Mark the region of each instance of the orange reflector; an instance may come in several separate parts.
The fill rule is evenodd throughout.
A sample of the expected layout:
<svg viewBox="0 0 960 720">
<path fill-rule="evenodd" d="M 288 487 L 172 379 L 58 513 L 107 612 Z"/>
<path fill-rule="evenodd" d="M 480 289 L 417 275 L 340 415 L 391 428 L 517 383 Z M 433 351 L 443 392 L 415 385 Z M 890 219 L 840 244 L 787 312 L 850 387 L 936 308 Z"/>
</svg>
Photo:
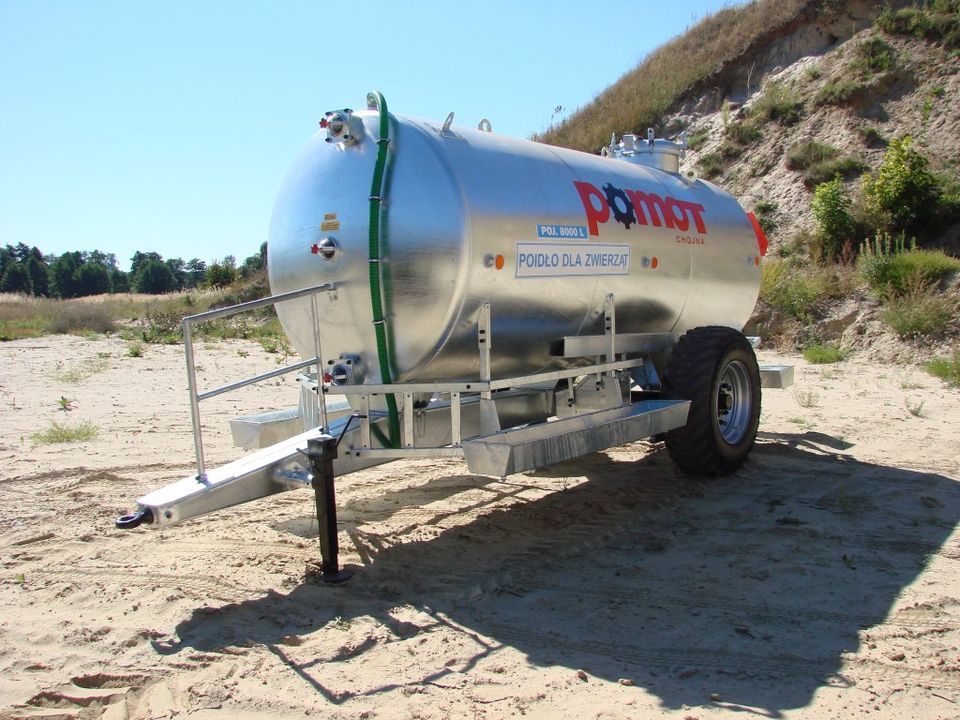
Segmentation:
<svg viewBox="0 0 960 720">
<path fill-rule="evenodd" d="M 755 256 L 754 261 L 755 266 L 759 267 L 761 262 L 761 260 L 760 256 Z"/>
<path fill-rule="evenodd" d="M 652 269 L 656 269 L 658 265 L 658 259 L 655 255 L 651 260 L 650 266 Z"/>
<path fill-rule="evenodd" d="M 503 269 L 505 264 L 505 260 L 503 255 L 497 255 L 495 258 L 495 267 L 499 270 Z"/>
<path fill-rule="evenodd" d="M 746 215 L 754 230 L 757 239 L 759 251 L 761 256 L 765 256 L 768 248 L 768 240 L 756 216 L 751 212 L 747 212 Z"/>
</svg>

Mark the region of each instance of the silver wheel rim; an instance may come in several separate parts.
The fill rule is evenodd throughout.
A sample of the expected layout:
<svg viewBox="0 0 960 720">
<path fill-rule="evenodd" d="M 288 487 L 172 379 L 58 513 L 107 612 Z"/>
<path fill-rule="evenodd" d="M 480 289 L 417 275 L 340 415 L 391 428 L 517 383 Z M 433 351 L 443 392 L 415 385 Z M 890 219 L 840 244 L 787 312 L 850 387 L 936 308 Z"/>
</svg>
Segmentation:
<svg viewBox="0 0 960 720">
<path fill-rule="evenodd" d="M 733 445 L 739 442 L 746 436 L 750 422 L 752 405 L 751 388 L 748 370 L 745 364 L 737 359 L 726 364 L 721 372 L 715 398 L 717 426 L 721 436 L 726 443 Z"/>
</svg>

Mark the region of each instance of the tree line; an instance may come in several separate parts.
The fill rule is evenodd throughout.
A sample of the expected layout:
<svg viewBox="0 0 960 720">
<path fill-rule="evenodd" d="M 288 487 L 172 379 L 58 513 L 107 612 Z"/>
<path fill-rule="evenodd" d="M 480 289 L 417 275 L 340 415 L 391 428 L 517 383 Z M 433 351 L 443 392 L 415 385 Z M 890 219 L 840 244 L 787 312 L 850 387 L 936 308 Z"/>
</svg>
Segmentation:
<svg viewBox="0 0 960 720">
<path fill-rule="evenodd" d="M 264 241 L 258 253 L 248 257 L 238 266 L 236 258 L 230 255 L 209 264 L 197 258 L 186 261 L 180 258 L 165 259 L 157 252 L 134 252 L 128 272 L 120 269 L 115 254 L 98 251 L 71 251 L 58 255 L 45 255 L 37 248 L 22 243 L 0 247 L 0 292 L 66 299 L 100 294 L 134 292 L 150 294 L 159 294 L 204 287 L 220 287 L 250 276 L 266 266 L 267 245 Z"/>
</svg>

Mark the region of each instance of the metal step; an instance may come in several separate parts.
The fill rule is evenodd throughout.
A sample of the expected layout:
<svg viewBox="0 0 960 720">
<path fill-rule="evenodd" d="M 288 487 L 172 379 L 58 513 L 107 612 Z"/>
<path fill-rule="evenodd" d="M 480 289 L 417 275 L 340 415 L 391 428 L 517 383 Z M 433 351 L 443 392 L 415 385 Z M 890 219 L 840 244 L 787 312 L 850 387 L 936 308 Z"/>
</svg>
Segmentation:
<svg viewBox="0 0 960 720">
<path fill-rule="evenodd" d="M 791 387 L 794 383 L 794 365 L 759 365 L 761 388 L 780 389 Z"/>
<path fill-rule="evenodd" d="M 682 400 L 648 400 L 607 410 L 584 414 L 527 427 L 503 431 L 464 441 L 463 450 L 469 469 L 472 473 L 501 477 L 586 455 L 597 451 L 631 442 L 683 426 L 686 422 L 690 402 Z"/>
</svg>

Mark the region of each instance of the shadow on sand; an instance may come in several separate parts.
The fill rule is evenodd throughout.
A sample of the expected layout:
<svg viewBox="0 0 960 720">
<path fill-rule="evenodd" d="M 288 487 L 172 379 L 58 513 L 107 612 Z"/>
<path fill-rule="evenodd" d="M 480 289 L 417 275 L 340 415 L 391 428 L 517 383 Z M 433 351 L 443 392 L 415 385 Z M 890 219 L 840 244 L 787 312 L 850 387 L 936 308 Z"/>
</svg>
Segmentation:
<svg viewBox="0 0 960 720">
<path fill-rule="evenodd" d="M 623 462 L 601 454 L 501 482 L 456 475 L 381 497 L 375 512 L 393 512 L 398 523 L 388 536 L 363 530 L 366 508 L 344 503 L 340 520 L 365 562 L 349 585 L 337 589 L 302 583 L 287 594 L 271 591 L 262 597 L 216 609 L 202 608 L 175 628 L 179 642 L 155 647 L 164 654 L 262 643 L 333 703 L 397 687 L 387 682 L 370 691 L 337 690 L 323 683 L 319 668 L 337 657 L 296 662 L 284 638 L 315 632 L 335 618 L 374 617 L 401 639 L 411 630 L 390 613 L 403 604 L 430 615 L 437 625 L 451 623 L 477 634 L 476 655 L 458 672 L 465 672 L 504 645 L 520 650 L 533 664 L 566 666 L 609 680 L 628 677 L 660 698 L 665 709 L 711 704 L 712 700 L 770 718 L 807 705 L 820 687 L 852 683 L 843 655 L 859 649 L 862 630 L 887 621 L 899 595 L 942 549 L 960 514 L 960 483 L 943 476 L 863 463 L 835 453 L 845 444 L 822 434 L 776 435 L 762 433 L 750 461 L 734 476 L 704 483 L 677 475 L 664 451 L 652 452 L 639 461 Z M 454 496 L 470 487 L 475 491 L 458 509 L 459 523 L 442 514 L 415 528 L 403 524 L 403 509 Z M 524 501 L 523 489 L 564 476 L 582 479 L 571 488 Z M 354 658 L 370 649 L 361 645 L 350 652 Z M 509 507 L 491 507 L 511 495 Z M 448 670 L 420 680 L 431 683 Z"/>
</svg>

